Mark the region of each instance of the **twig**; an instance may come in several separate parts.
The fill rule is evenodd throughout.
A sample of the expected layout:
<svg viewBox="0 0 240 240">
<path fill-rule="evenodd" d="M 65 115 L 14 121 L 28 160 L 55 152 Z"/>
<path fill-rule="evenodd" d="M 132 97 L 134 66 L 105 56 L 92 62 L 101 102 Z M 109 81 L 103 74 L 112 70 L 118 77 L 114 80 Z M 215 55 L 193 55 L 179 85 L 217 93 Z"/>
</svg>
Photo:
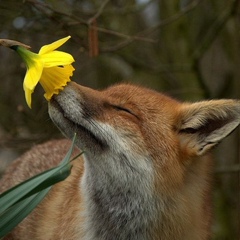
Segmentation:
<svg viewBox="0 0 240 240">
<path fill-rule="evenodd" d="M 128 35 L 118 32 L 110 30 L 105 28 L 97 27 L 96 29 L 100 32 L 108 34 L 114 35 L 118 37 L 125 38 L 129 41 L 133 41 L 135 40 L 147 42 L 154 43 L 156 43 L 156 40 L 151 39 L 139 36 L 137 35 L 139 34 L 132 36 Z"/>
<path fill-rule="evenodd" d="M 186 14 L 194 9 L 200 4 L 201 0 L 195 0 L 188 5 L 179 12 L 176 14 L 172 16 L 162 20 L 157 24 L 153 27 L 143 31 L 137 34 L 140 35 L 147 35 L 153 32 L 161 27 L 164 27 L 176 21 L 180 18 L 186 15 Z"/>
<path fill-rule="evenodd" d="M 0 46 L 8 47 L 10 48 L 14 46 L 21 46 L 27 49 L 30 49 L 31 47 L 27 45 L 17 41 L 8 39 L 0 39 Z"/>
<path fill-rule="evenodd" d="M 177 20 L 181 17 L 195 8 L 201 1 L 202 0 L 195 0 L 178 13 L 168 18 L 163 20 L 152 28 L 142 31 L 132 36 L 105 28 L 97 27 L 96 28 L 97 31 L 100 32 L 116 36 L 121 38 L 125 38 L 126 40 L 113 47 L 109 47 L 108 49 L 102 50 L 105 51 L 112 51 L 117 50 L 126 46 L 134 41 L 140 41 L 152 43 L 156 43 L 157 41 L 153 39 L 150 39 L 143 36 L 145 36 L 159 28 L 167 25 Z M 110 0 L 105 0 L 98 10 L 96 14 L 87 21 L 84 20 L 72 15 L 66 14 L 67 13 L 57 11 L 50 6 L 44 3 L 36 1 L 37 0 L 26 0 L 40 11 L 49 16 L 50 15 L 43 11 L 44 9 L 45 8 L 55 13 L 73 20 L 76 21 L 76 24 L 82 24 L 86 26 L 90 26 L 89 25 L 93 20 L 97 18 L 102 14 L 103 10 L 107 4 Z M 94 29 L 94 26 L 91 27 Z"/>
<path fill-rule="evenodd" d="M 83 25 L 88 27 L 89 25 L 89 21 L 90 20 L 86 21 L 73 15 L 70 15 L 66 13 L 58 11 L 54 9 L 50 6 L 42 2 L 39 2 L 35 0 L 25 0 L 28 2 L 41 12 L 50 17 L 50 15 L 48 12 L 44 11 L 44 8 L 58 15 L 66 17 L 75 21 L 75 23 L 71 23 L 71 25 L 76 24 L 83 24 Z M 95 29 L 100 32 L 112 35 L 123 38 L 128 39 L 146 42 L 156 42 L 155 40 L 147 38 L 135 36 L 132 36 L 128 35 L 115 31 L 104 28 L 98 27 L 94 27 L 93 25 L 93 29 Z M 101 15 L 101 13 L 99 10 L 98 13 L 99 11 Z"/>
<path fill-rule="evenodd" d="M 222 29 L 231 16 L 235 13 L 239 0 L 235 0 L 232 5 L 230 9 L 226 9 L 214 23 L 208 32 L 203 39 L 202 43 L 200 44 L 194 52 L 192 57 L 193 59 L 193 69 L 196 73 L 198 77 L 198 81 L 204 93 L 204 97 L 207 98 L 211 98 L 212 96 L 210 90 L 207 85 L 202 75 L 202 71 L 201 71 L 199 62 L 200 62 L 202 56 L 207 50 L 211 45 Z"/>
<path fill-rule="evenodd" d="M 199 59 L 206 51 L 211 45 L 212 43 L 218 35 L 218 33 L 222 30 L 226 23 L 229 19 L 235 12 L 237 7 L 237 5 L 239 2 L 239 0 L 235 0 L 232 5 L 230 9 L 227 9 L 224 11 L 222 13 L 219 17 L 213 24 L 205 36 L 202 42 L 197 48 L 193 54 L 193 59 Z"/>
<path fill-rule="evenodd" d="M 197 7 L 201 1 L 202 0 L 197 0 L 192 2 L 188 5 L 182 10 L 178 13 L 170 17 L 163 20 L 157 24 L 153 27 L 139 32 L 133 36 L 128 36 L 128 39 L 112 47 L 109 47 L 102 51 L 115 51 L 120 49 L 130 44 L 135 40 L 138 40 L 147 42 L 146 39 L 142 37 L 148 35 L 151 33 L 162 27 L 166 26 L 174 22 L 188 13 Z M 155 43 L 158 41 L 150 39 L 148 42 L 154 43 Z M 121 34 L 120 37 L 126 37 L 126 34 L 125 36 Z"/>
<path fill-rule="evenodd" d="M 59 11 L 58 11 L 54 9 L 49 5 L 41 1 L 31 0 L 24 0 L 29 3 L 35 8 L 49 17 L 50 17 L 50 12 L 73 20 L 77 22 L 75 23 L 87 25 L 89 24 L 84 20 L 80 18 L 73 15 L 70 15 L 66 13 Z M 48 12 L 46 11 L 47 9 L 48 11 Z"/>
<path fill-rule="evenodd" d="M 144 1 L 140 3 L 136 4 L 137 1 L 133 2 L 132 0 L 133 4 L 131 6 L 127 6 L 125 5 L 120 8 L 109 8 L 104 12 L 109 15 L 111 14 L 116 15 L 116 14 L 123 15 L 133 14 L 137 14 L 142 11 L 147 7 L 154 2 L 156 2 L 156 0 L 147 0 L 149 1 Z"/>
<path fill-rule="evenodd" d="M 101 15 L 105 7 L 108 3 L 110 0 L 105 0 L 100 7 L 94 16 L 92 17 L 87 21 L 89 25 Z"/>
</svg>

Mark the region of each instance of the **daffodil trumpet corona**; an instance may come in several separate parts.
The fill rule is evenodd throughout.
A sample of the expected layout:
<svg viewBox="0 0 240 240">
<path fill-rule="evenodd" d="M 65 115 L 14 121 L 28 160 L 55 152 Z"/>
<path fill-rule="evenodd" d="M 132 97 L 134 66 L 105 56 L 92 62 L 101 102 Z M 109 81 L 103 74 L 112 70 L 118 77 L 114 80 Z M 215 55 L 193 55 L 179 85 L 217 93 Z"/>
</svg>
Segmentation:
<svg viewBox="0 0 240 240">
<path fill-rule="evenodd" d="M 2 45 L 14 49 L 22 58 L 26 64 L 27 70 L 23 83 L 23 88 L 25 92 L 25 98 L 28 105 L 31 109 L 31 97 L 34 90 L 39 81 L 45 92 L 44 97 L 49 101 L 54 94 L 58 94 L 67 84 L 70 80 L 70 78 L 73 74 L 74 69 L 71 64 L 75 61 L 71 54 L 64 52 L 55 50 L 66 42 L 71 36 L 67 36 L 48 45 L 43 46 L 37 54 L 29 50 L 30 47 L 17 41 L 5 39 L 0 39 L 0 45 Z"/>
</svg>

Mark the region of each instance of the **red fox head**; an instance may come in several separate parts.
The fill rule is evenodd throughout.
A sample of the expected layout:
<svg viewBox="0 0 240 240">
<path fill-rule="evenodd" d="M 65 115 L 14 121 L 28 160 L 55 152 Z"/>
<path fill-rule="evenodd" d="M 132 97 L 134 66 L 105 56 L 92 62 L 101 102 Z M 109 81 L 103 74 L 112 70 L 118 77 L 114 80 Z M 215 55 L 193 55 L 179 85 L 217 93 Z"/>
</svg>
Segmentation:
<svg viewBox="0 0 240 240">
<path fill-rule="evenodd" d="M 85 152 L 85 170 L 82 185 L 88 208 L 91 213 L 88 217 L 89 227 L 89 233 L 93 228 L 101 232 L 110 232 L 124 237 L 118 239 L 143 239 L 141 238 L 127 238 L 132 234 L 124 232 L 119 226 L 119 233 L 113 232 L 109 229 L 113 222 L 122 226 L 126 221 L 131 229 L 135 229 L 136 237 L 138 231 L 146 231 L 146 239 L 207 239 L 209 231 L 210 212 L 205 210 L 209 204 L 209 174 L 211 170 L 211 160 L 207 155 L 208 151 L 236 128 L 240 122 L 240 102 L 232 100 L 221 100 L 205 101 L 194 103 L 181 103 L 171 98 L 151 90 L 126 84 L 114 86 L 102 91 L 93 90 L 71 82 L 61 93 L 53 98 L 49 105 L 49 112 L 53 121 L 67 137 L 71 138 L 75 132 L 77 136 L 76 145 Z M 101 224 L 95 222 L 100 219 Z M 138 219 L 133 217 L 138 215 Z"/>
<path fill-rule="evenodd" d="M 154 91 L 126 84 L 114 86 L 102 91 L 97 91 L 75 84 L 77 83 L 71 82 L 64 91 L 54 98 L 49 106 L 49 113 L 54 122 L 62 131 L 70 139 L 76 131 L 78 138 L 78 145 L 88 154 L 94 153 L 99 154 L 106 151 L 113 151 L 120 152 L 131 151 L 141 154 L 150 154 L 152 158 L 160 160 L 161 155 L 169 155 L 174 154 L 178 156 L 182 153 L 198 156 L 205 154 L 209 149 L 217 144 L 225 137 L 233 131 L 240 124 L 240 101 L 228 100 L 218 100 L 206 101 L 195 103 L 180 103 L 166 96 Z"/>
</svg>

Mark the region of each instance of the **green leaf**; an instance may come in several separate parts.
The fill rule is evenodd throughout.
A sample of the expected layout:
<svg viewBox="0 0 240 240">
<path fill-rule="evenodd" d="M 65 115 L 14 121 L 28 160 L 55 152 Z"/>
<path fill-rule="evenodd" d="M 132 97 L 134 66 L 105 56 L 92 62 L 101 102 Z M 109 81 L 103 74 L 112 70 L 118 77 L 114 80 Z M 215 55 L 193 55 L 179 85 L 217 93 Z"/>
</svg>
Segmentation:
<svg viewBox="0 0 240 240">
<path fill-rule="evenodd" d="M 37 192 L 49 186 L 65 179 L 70 173 L 70 171 L 67 172 L 63 170 L 68 170 L 72 169 L 70 163 L 66 163 L 68 164 L 58 166 L 58 167 L 50 169 L 19 184 L 0 195 L 0 206 L 1 212 L 5 211 L 10 206 L 24 198 L 24 196 L 28 196 Z"/>
<path fill-rule="evenodd" d="M 0 227 L 0 238 L 6 235 L 7 234 L 17 225 L 39 204 L 46 195 L 50 189 L 52 187 L 50 187 L 40 191 L 40 192 L 28 197 L 7 209 L 1 216 Z"/>
<path fill-rule="evenodd" d="M 72 165 L 70 161 L 70 158 L 73 152 L 76 135 L 76 133 L 73 138 L 72 144 L 69 150 L 64 158 L 61 163 L 57 167 L 50 169 L 31 178 L 27 180 L 8 190 L 0 195 L 0 238 L 9 232 L 31 212 L 37 205 L 46 195 L 50 189 L 52 185 L 53 185 L 63 180 L 69 176 L 71 172 Z"/>
</svg>

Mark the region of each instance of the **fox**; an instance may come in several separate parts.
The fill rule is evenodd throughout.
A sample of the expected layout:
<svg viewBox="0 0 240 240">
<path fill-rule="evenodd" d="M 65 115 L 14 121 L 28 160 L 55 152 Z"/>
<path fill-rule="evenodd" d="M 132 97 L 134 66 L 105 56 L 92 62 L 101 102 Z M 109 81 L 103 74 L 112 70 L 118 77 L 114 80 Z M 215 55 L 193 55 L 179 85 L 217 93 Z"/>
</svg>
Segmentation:
<svg viewBox="0 0 240 240">
<path fill-rule="evenodd" d="M 179 101 L 171 97 L 153 90 L 140 86 L 124 83 L 111 86 L 103 90 L 96 90 L 83 86 L 71 81 L 59 94 L 53 96 L 48 105 L 49 116 L 66 138 L 47 142 L 37 145 L 13 162 L 1 180 L 0 187 L 3 191 L 40 172 L 55 166 L 62 160 L 71 143 L 70 139 L 76 134 L 74 155 L 83 150 L 83 155 L 73 162 L 73 166 L 70 176 L 65 180 L 54 185 L 48 194 L 38 206 L 10 233 L 3 239 L 8 240 L 22 240 L 26 239 L 47 240 L 161 240 L 207 240 L 211 238 L 212 212 L 212 188 L 214 165 L 211 149 L 232 132 L 240 123 L 240 101 L 227 99 L 217 100 L 208 100 L 191 103 Z"/>
</svg>

